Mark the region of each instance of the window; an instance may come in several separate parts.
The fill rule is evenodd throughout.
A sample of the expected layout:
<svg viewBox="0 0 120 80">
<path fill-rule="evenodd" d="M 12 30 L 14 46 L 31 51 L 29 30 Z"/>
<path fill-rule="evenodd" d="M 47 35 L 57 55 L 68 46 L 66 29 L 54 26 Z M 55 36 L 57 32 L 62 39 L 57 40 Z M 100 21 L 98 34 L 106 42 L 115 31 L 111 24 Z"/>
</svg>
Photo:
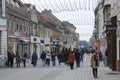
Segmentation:
<svg viewBox="0 0 120 80">
<path fill-rule="evenodd" d="M 20 26 L 20 31 L 22 31 L 22 24 L 20 24 L 20 25 L 19 28 Z"/>
<path fill-rule="evenodd" d="M 0 0 L 0 16 L 3 16 L 1 15 L 2 13 L 2 0 Z"/>
<path fill-rule="evenodd" d="M 2 6 L 0 4 L 0 16 L 3 16 L 1 15 L 2 13 Z"/>
<path fill-rule="evenodd" d="M 36 43 L 37 39 L 38 38 L 33 38 L 33 42 L 34 40 Z"/>
<path fill-rule="evenodd" d="M 9 19 L 7 19 L 7 25 L 9 28 Z"/>
<path fill-rule="evenodd" d="M 0 45 L 1 43 L 1 30 L 0 32 Z M 0 55 L 1 53 L 1 44 L 0 46 Z"/>
<path fill-rule="evenodd" d="M 8 25 L 9 29 L 11 26 L 11 20 L 9 18 Z"/>
<path fill-rule="evenodd" d="M 17 22 L 16 30 L 19 30 L 19 23 Z"/>
</svg>

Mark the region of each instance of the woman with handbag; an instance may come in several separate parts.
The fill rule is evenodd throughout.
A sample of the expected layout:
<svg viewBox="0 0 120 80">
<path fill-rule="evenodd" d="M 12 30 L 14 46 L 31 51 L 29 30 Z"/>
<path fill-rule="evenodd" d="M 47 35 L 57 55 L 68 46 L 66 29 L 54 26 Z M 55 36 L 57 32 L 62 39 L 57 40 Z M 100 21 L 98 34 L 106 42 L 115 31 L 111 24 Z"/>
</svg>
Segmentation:
<svg viewBox="0 0 120 80">
<path fill-rule="evenodd" d="M 99 77 L 97 76 L 99 64 L 99 57 L 98 53 L 94 51 L 90 61 L 91 64 L 89 65 L 91 65 L 94 78 L 95 78 Z"/>
</svg>

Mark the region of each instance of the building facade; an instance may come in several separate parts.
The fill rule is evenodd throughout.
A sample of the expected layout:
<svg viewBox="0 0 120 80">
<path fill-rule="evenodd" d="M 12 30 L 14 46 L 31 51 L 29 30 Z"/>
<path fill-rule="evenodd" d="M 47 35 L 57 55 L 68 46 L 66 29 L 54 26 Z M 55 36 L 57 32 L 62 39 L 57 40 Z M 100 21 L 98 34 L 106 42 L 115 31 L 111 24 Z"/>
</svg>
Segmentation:
<svg viewBox="0 0 120 80">
<path fill-rule="evenodd" d="M 19 53 L 20 57 L 23 57 L 24 54 L 27 53 L 29 57 L 35 52 L 37 53 L 39 59 L 41 54 L 43 50 L 46 51 L 50 51 L 54 50 L 57 52 L 61 51 L 64 45 L 71 47 L 75 47 L 76 43 L 76 38 L 78 37 L 75 32 L 75 30 L 76 28 L 71 24 L 70 23 L 63 26 L 63 23 L 58 19 L 54 16 L 50 10 L 46 10 L 41 13 L 40 12 L 36 10 L 35 6 L 30 4 L 25 4 L 20 0 L 0 0 L 0 45 L 0 65 L 4 63 L 7 58 L 7 51 L 9 50 L 14 52 L 15 55 L 17 51 Z M 73 43 L 75 44 L 70 44 Z"/>
<path fill-rule="evenodd" d="M 101 12 L 103 12 L 102 14 L 99 9 L 98 11 L 99 12 L 95 14 L 99 15 L 99 16 L 95 18 L 99 20 L 101 15 L 102 17 L 103 15 L 103 20 L 100 20 L 103 21 L 103 27 L 101 26 L 97 23 L 98 27 L 100 27 L 100 28 L 98 29 L 100 31 L 101 31 L 101 28 L 100 30 L 101 27 L 102 28 L 102 30 L 103 32 L 100 32 L 97 34 L 100 35 L 102 33 L 102 36 L 100 36 L 106 39 L 106 44 L 103 48 L 106 50 L 108 50 L 108 65 L 112 71 L 113 70 L 120 71 L 120 58 L 119 54 L 120 56 L 119 45 L 119 40 L 120 42 L 119 34 L 120 36 L 119 31 L 119 22 L 120 24 L 119 17 L 120 19 L 119 15 L 120 11 L 120 7 L 119 5 L 120 1 L 118 0 L 102 0 L 102 4 L 100 5 L 103 5 L 103 11 Z M 100 21 L 97 21 L 98 22 L 100 23 Z"/>
<path fill-rule="evenodd" d="M 6 60 L 7 56 L 7 25 L 6 12 L 6 1 L 4 0 L 0 0 L 0 66 L 3 66 Z"/>
<path fill-rule="evenodd" d="M 6 12 L 7 24 L 7 37 L 8 41 L 7 39 L 8 47 L 7 45 L 8 50 L 13 51 L 15 55 L 17 51 L 21 57 L 25 54 L 24 53 L 30 54 L 28 53 L 30 52 L 29 49 L 30 51 L 29 46 L 29 41 L 30 39 L 29 34 L 30 36 L 29 32 L 30 26 L 29 27 L 30 23 L 30 15 L 28 14 L 26 6 L 19 0 L 6 0 L 6 8 L 7 14 Z"/>
</svg>

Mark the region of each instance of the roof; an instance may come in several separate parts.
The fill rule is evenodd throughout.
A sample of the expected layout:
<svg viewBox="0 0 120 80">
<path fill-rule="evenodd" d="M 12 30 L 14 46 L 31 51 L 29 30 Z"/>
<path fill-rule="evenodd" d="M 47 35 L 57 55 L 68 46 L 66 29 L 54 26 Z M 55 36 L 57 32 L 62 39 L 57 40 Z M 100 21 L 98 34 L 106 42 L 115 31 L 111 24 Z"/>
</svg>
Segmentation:
<svg viewBox="0 0 120 80">
<path fill-rule="evenodd" d="M 38 13 L 38 18 L 39 22 L 46 23 L 51 23 L 52 25 L 52 23 L 51 19 L 47 16 L 41 13 Z"/>
<path fill-rule="evenodd" d="M 25 6 L 21 6 L 23 7 L 18 8 L 15 6 L 11 4 L 7 4 L 7 8 L 10 9 L 11 9 L 23 15 L 23 16 L 27 16 L 25 17 L 30 18 L 30 15 L 27 11 L 27 7 Z M 18 1 L 19 0 L 17 0 L 17 1 Z M 24 5 L 24 4 L 23 3 L 23 5 Z"/>
</svg>

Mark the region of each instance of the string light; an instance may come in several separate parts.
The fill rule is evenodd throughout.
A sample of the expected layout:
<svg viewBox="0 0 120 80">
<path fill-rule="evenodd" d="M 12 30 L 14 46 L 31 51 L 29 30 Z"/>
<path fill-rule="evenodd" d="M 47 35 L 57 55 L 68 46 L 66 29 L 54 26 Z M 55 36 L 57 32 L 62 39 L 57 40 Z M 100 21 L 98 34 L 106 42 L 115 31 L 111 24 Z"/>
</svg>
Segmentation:
<svg viewBox="0 0 120 80">
<path fill-rule="evenodd" d="M 55 1 L 51 0 L 42 0 L 36 1 L 38 0 L 33 0 L 33 4 L 35 4 L 38 9 L 38 11 L 42 12 L 41 11 L 46 9 L 51 10 L 52 10 L 52 13 L 56 14 L 61 13 L 63 14 L 59 14 L 59 16 L 62 20 L 69 19 L 67 20 L 71 22 L 75 21 L 74 22 L 74 24 L 88 24 L 93 25 L 93 21 L 92 23 L 93 20 L 90 19 L 94 17 L 92 16 L 89 17 L 88 14 L 91 15 L 88 13 L 85 14 L 81 13 L 87 10 L 88 11 L 93 11 L 94 13 L 95 7 L 95 6 L 97 6 L 92 4 L 96 4 L 98 3 L 97 1 L 99 0 L 63 0 L 65 1 L 61 0 L 57 0 L 59 1 L 53 0 Z M 88 17 L 90 20 L 90 21 L 86 21 L 87 19 Z M 26 2 L 28 1 L 24 0 L 22 1 Z M 31 2 L 31 0 L 27 0 L 30 2 Z M 68 15 L 70 15 L 69 18 L 68 17 Z M 64 13 L 61 12 L 66 12 Z M 77 16 L 74 15 L 79 15 Z M 77 18 L 79 17 L 80 19 Z M 84 20 L 82 21 L 79 20 Z M 84 5 L 85 4 L 87 5 Z"/>
</svg>

